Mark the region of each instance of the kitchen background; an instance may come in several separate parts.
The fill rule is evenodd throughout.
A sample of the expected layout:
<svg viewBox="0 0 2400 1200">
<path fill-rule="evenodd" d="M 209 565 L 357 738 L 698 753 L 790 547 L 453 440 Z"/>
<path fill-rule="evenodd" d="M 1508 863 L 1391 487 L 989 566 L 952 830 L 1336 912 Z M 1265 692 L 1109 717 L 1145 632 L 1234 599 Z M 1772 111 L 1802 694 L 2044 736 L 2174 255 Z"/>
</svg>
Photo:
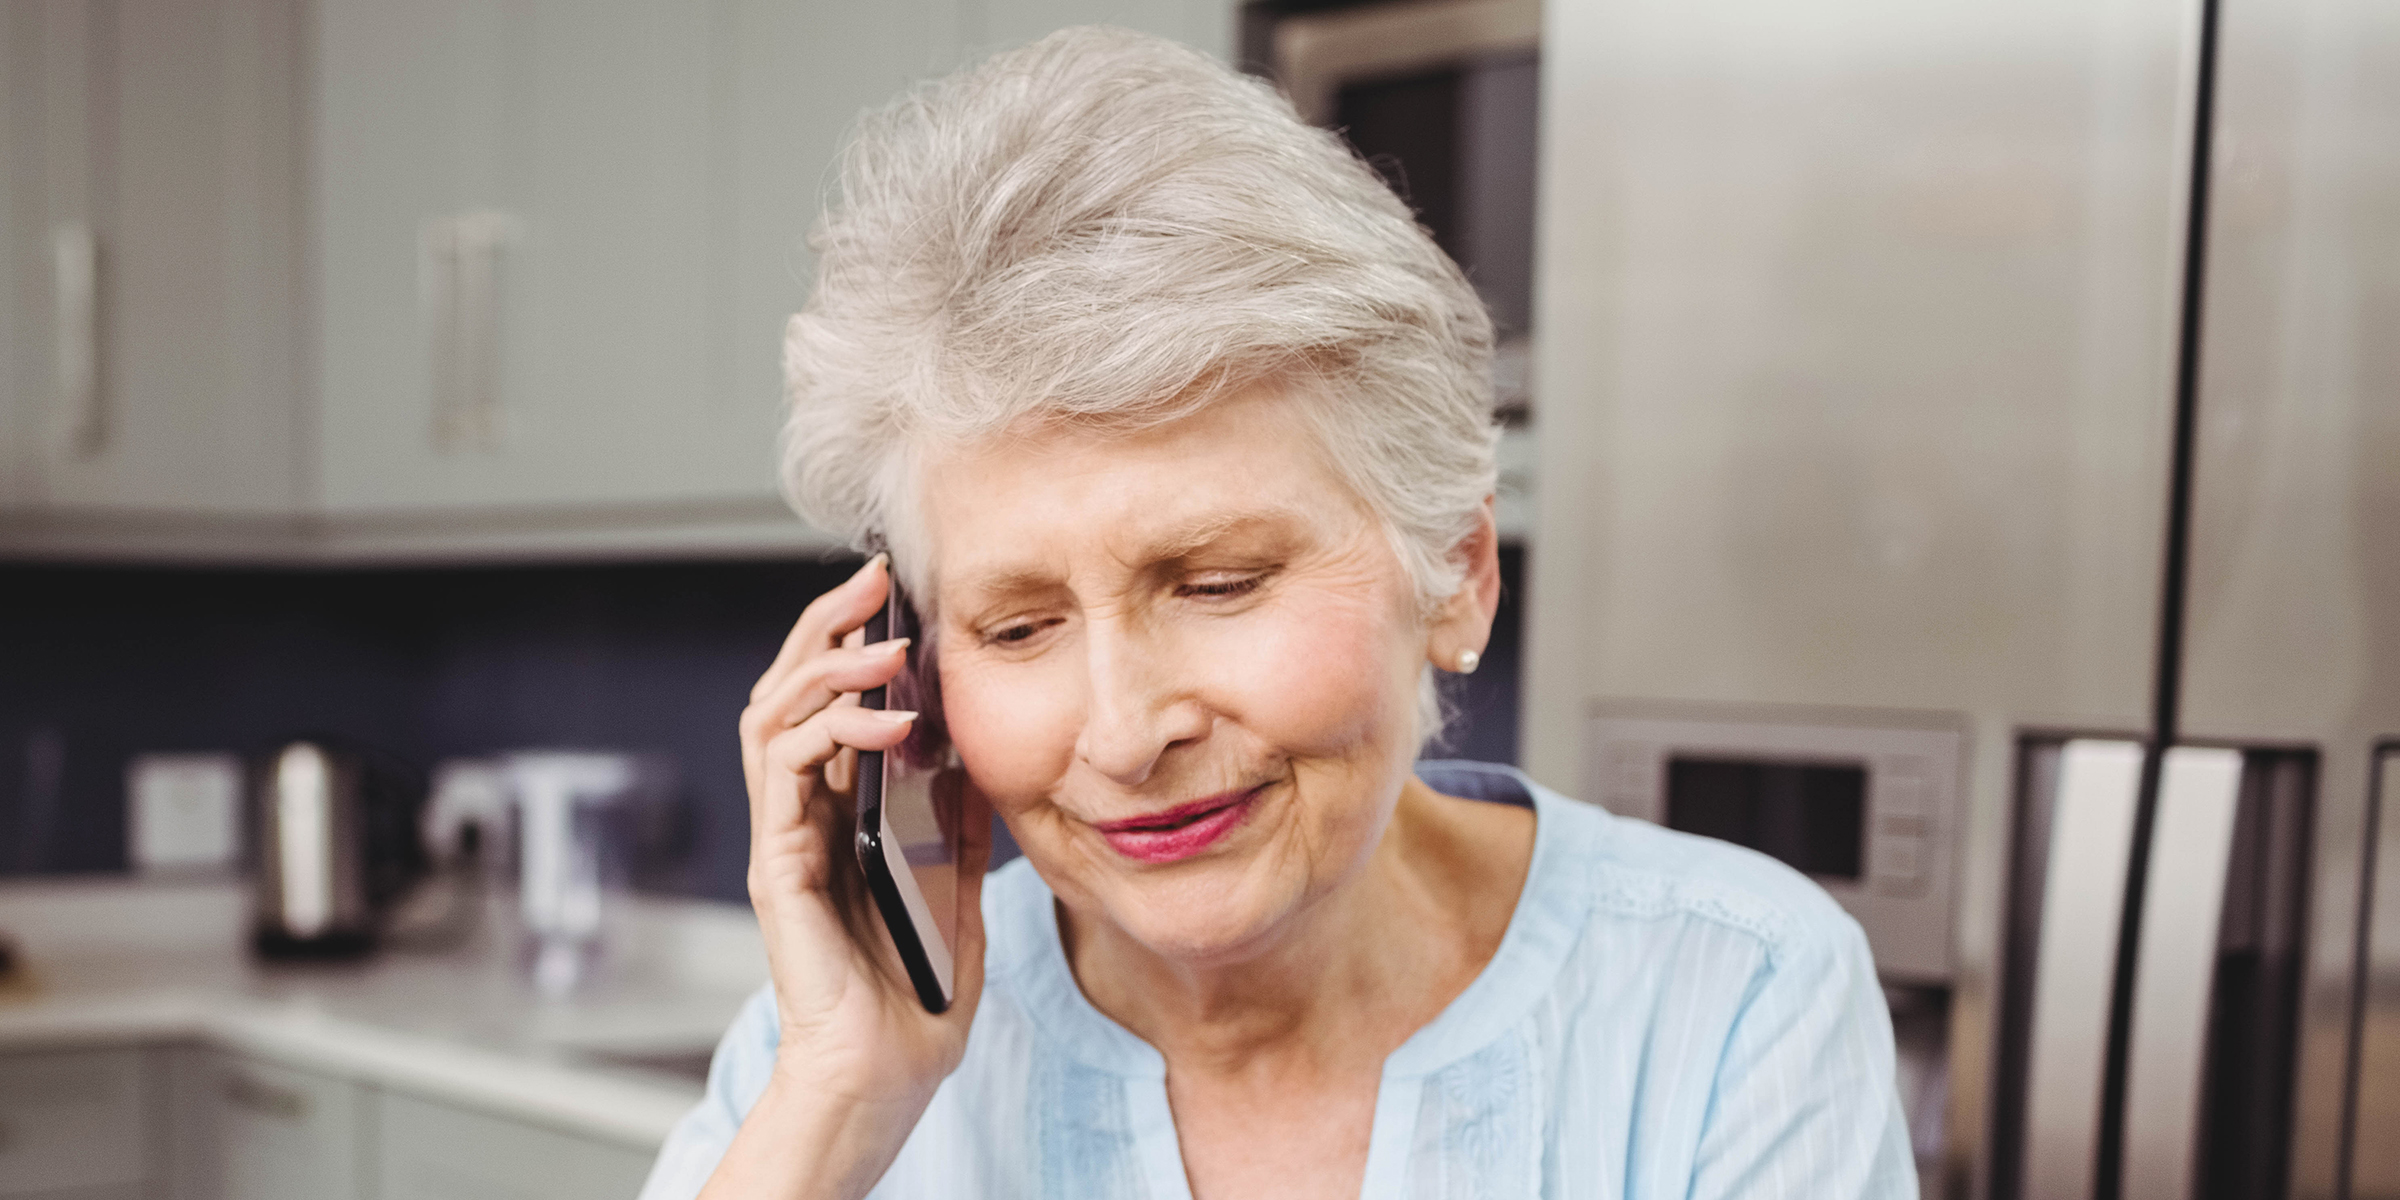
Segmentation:
<svg viewBox="0 0 2400 1200">
<path fill-rule="evenodd" d="M 1504 611 L 1446 754 L 1504 762 L 1610 810 L 1749 843 L 1805 869 L 1862 923 L 1886 988 L 1922 1188 L 1947 1200 L 2400 1200 L 2400 674 L 2400 6 L 2379 0 L 525 0 L 0 0 L 0 951 L 0 1171 L 0 1197 L 628 1195 L 762 965 L 741 893 L 745 818 L 732 721 L 796 610 L 856 562 L 784 510 L 771 479 L 781 326 L 807 295 L 806 230 L 850 120 L 913 81 L 1068 24 L 1106 20 L 1176 38 L 1276 80 L 1305 118 L 1346 132 L 1478 283 L 1499 325 Z M 436 838 L 433 882 L 395 909 L 376 954 L 312 967 L 259 959 L 250 929 L 291 909 L 289 836 L 212 870 L 140 870 L 131 767 L 154 752 L 272 753 L 299 734 L 336 734 L 425 771 L 531 747 L 623 752 L 666 771 L 602 954 L 546 976 L 555 939 L 502 845 L 486 870 Z M 460 802 L 535 808 L 533 775 L 447 775 Z"/>
<path fill-rule="evenodd" d="M 676 818 L 643 871 L 648 888 L 743 902 L 749 813 L 732 729 L 750 688 L 805 603 L 855 570 L 856 558 L 807 556 L 796 560 L 416 569 L 272 570 L 65 565 L 0 567 L 0 729 L 10 758 L 0 780 L 0 874 L 119 872 L 128 869 L 127 768 L 135 754 L 229 750 L 257 756 L 298 735 L 332 734 L 385 750 L 426 772 L 441 760 L 536 747 L 606 749 L 661 756 L 674 767 Z M 1485 666 L 1450 686 L 1460 717 L 1437 755 L 1513 762 L 1523 551 L 1504 552 L 1505 603 Z"/>
</svg>

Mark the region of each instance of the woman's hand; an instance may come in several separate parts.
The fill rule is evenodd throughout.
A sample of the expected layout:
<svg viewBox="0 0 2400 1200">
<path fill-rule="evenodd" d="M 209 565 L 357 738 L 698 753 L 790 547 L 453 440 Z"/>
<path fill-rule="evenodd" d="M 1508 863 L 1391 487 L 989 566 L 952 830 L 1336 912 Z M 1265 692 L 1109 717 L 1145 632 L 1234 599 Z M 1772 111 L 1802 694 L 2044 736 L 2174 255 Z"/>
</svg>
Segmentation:
<svg viewBox="0 0 2400 1200">
<path fill-rule="evenodd" d="M 860 645 L 856 632 L 884 603 L 888 587 L 886 559 L 879 555 L 849 580 L 810 603 L 752 694 L 739 726 L 753 829 L 747 886 L 765 939 L 782 1036 L 772 1079 L 704 1192 L 705 1197 L 862 1196 L 890 1164 L 940 1082 L 959 1063 L 982 986 L 984 945 L 979 892 L 989 852 L 989 811 L 971 784 L 955 791 L 963 797 L 954 1002 L 941 1016 L 925 1012 L 868 897 L 853 849 L 852 787 L 857 750 L 889 750 L 907 737 L 914 715 L 862 709 L 855 694 L 891 681 L 905 662 L 902 642 Z"/>
</svg>

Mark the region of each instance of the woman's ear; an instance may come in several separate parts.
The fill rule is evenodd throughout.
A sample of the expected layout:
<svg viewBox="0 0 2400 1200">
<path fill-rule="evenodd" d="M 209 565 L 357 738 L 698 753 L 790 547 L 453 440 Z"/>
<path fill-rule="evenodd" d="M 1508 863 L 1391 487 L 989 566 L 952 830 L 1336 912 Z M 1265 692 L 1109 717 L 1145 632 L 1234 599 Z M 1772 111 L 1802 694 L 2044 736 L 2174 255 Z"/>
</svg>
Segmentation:
<svg viewBox="0 0 2400 1200">
<path fill-rule="evenodd" d="M 1466 567 L 1460 586 L 1438 611 L 1429 637 L 1428 654 L 1433 665 L 1443 670 L 1466 674 L 1474 670 L 1487 646 L 1500 597 L 1500 579 L 1494 498 L 1487 495 L 1480 508 L 1475 528 L 1456 548 Z"/>
</svg>

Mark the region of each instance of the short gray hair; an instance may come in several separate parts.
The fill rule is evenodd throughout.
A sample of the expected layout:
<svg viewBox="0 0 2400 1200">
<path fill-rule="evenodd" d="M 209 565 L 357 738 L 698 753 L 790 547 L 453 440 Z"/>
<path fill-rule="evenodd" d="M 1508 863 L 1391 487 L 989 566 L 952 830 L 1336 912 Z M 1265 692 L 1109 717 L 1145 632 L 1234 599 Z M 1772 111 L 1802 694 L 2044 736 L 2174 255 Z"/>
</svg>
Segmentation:
<svg viewBox="0 0 2400 1200">
<path fill-rule="evenodd" d="M 1382 522 L 1427 614 L 1462 586 L 1466 563 L 1457 555 L 1497 477 L 1488 372 L 1494 330 L 1475 290 L 1381 178 L 1334 133 L 1304 124 L 1274 88 L 1174 42 L 1115 28 L 1072 27 L 916 89 L 863 119 L 842 161 L 838 195 L 811 236 L 819 273 L 811 299 L 789 325 L 784 355 L 790 414 L 782 436 L 782 486 L 803 518 L 859 546 L 889 540 L 903 578 L 930 596 L 914 535 L 914 461 L 928 444 L 970 444 L 1032 419 L 1132 429 L 1176 420 L 1237 389 L 1268 380 L 1289 385 L 1339 472 Z"/>
</svg>

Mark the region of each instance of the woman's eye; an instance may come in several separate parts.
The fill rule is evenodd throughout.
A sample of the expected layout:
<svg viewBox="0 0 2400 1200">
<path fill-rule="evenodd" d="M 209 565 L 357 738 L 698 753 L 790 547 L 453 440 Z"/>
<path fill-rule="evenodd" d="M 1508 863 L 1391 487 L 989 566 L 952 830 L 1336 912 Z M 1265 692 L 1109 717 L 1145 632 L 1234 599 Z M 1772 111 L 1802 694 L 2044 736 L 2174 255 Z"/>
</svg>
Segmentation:
<svg viewBox="0 0 2400 1200">
<path fill-rule="evenodd" d="M 988 644 L 1002 645 L 1021 643 L 1037 635 L 1048 625 L 1057 623 L 1054 621 L 1018 621 L 995 627 L 983 636 Z"/>
<path fill-rule="evenodd" d="M 1223 598 L 1245 595 L 1256 590 L 1263 581 L 1263 574 L 1228 579 L 1216 578 L 1187 581 L 1178 587 L 1178 594 L 1188 597 Z"/>
</svg>

